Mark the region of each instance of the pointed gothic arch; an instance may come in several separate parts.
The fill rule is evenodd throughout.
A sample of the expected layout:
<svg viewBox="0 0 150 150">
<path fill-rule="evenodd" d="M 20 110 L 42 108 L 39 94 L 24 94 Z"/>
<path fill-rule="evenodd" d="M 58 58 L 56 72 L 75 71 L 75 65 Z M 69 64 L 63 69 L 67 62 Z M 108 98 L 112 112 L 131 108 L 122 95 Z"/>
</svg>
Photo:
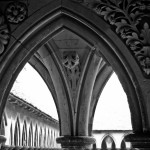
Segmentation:
<svg viewBox="0 0 150 150">
<path fill-rule="evenodd" d="M 106 150 L 107 149 L 116 149 L 115 141 L 114 140 L 112 136 L 110 135 L 106 135 L 103 139 L 101 144 L 101 148 Z"/>
<path fill-rule="evenodd" d="M 19 117 L 17 117 L 15 125 L 14 134 L 14 145 L 16 146 L 20 146 L 20 139 L 21 141 L 20 136 L 21 138 L 20 133 L 20 124 Z"/>
<path fill-rule="evenodd" d="M 38 141 L 39 137 L 38 136 L 38 127 L 36 123 L 34 134 L 34 147 L 38 147 L 39 146 L 38 143 L 39 145 Z"/>
<path fill-rule="evenodd" d="M 31 121 L 30 125 L 29 130 L 28 142 L 28 146 L 33 147 L 33 126 Z"/>
<path fill-rule="evenodd" d="M 39 138 L 39 147 L 43 147 L 43 132 L 42 127 L 40 127 Z"/>
<path fill-rule="evenodd" d="M 138 68 L 128 50 L 121 40 L 117 37 L 115 33 L 108 28 L 108 24 L 101 19 L 96 14 L 92 13 L 92 18 L 91 16 L 91 12 L 86 8 L 81 5 L 77 5 L 72 2 L 68 0 L 64 1 L 55 1 L 51 3 L 44 7 L 29 18 L 12 34 L 18 40 L 8 46 L 7 53 L 5 53 L 3 57 L 3 61 L 0 65 L 0 84 L 2 85 L 0 88 L 1 93 L 0 98 L 1 103 L 0 110 L 0 116 L 2 114 L 7 97 L 12 85 L 16 78 L 18 74 L 25 64 L 33 54 L 36 51 L 53 36 L 57 34 L 62 30 L 66 29 L 74 33 L 79 36 L 83 39 L 92 47 L 96 47 L 96 52 L 98 56 L 94 56 L 92 51 L 88 59 L 90 60 L 94 57 L 96 57 L 95 60 L 102 56 L 105 58 L 115 71 L 117 73 L 125 91 L 127 94 L 131 112 L 132 117 L 133 129 L 135 131 L 141 131 L 148 127 L 148 121 L 144 107 L 141 101 L 143 100 L 143 95 L 140 95 L 140 86 L 135 74 L 134 69 L 129 63 L 127 58 L 130 57 L 130 59 L 136 68 Z M 65 85 L 65 79 L 59 74 L 61 69 L 60 65 L 55 57 L 53 50 L 51 54 L 55 61 L 54 68 L 58 74 L 56 78 L 52 76 L 55 81 L 54 85 L 57 97 L 56 107 L 58 111 L 61 131 L 61 135 L 89 135 L 91 131 L 87 129 L 89 129 L 90 121 L 89 114 L 91 99 L 91 93 L 93 88 L 98 87 L 99 82 L 94 82 L 99 79 L 99 75 L 96 74 L 95 70 L 97 70 L 99 66 L 93 70 L 93 76 L 90 83 L 89 82 L 90 86 L 86 90 L 87 84 L 87 80 L 91 78 L 90 71 L 92 67 L 93 61 L 87 63 L 85 69 L 87 73 L 84 77 L 85 82 L 83 82 L 82 86 L 83 88 L 79 94 L 79 99 L 77 103 L 77 116 L 76 123 L 71 119 L 75 117 L 73 113 L 73 105 L 70 99 L 70 95 L 66 92 L 68 87 Z M 64 99 L 60 98 L 58 91 L 63 93 L 63 88 L 66 89 Z M 59 76 L 60 82 L 64 83 L 60 87 L 57 80 Z M 83 93 L 87 90 L 87 98 L 83 99 L 84 95 Z M 126 54 L 122 55 L 121 51 L 126 51 Z M 116 39 L 120 44 L 116 46 Z M 82 113 L 83 107 L 84 109 L 84 113 Z M 26 31 L 23 33 L 19 31 Z M 111 38 L 113 35 L 114 39 Z M 79 123 L 82 121 L 82 124 Z"/>
<path fill-rule="evenodd" d="M 22 146 L 27 146 L 28 145 L 27 141 L 28 143 L 27 139 L 28 135 L 27 134 L 27 124 L 25 119 L 24 121 L 22 133 Z"/>
<path fill-rule="evenodd" d="M 50 148 L 51 147 L 50 142 L 51 141 L 50 134 L 50 130 L 48 128 L 47 140 L 47 147 Z"/>
<path fill-rule="evenodd" d="M 44 140 L 43 145 L 44 143 L 44 148 L 47 148 L 46 142 L 47 138 L 46 127 L 44 129 Z"/>
<path fill-rule="evenodd" d="M 123 149 L 126 149 L 126 144 L 124 138 L 121 142 L 121 147 L 119 148 Z"/>
<path fill-rule="evenodd" d="M 125 134 L 124 134 L 121 141 L 120 148 L 123 149 L 131 149 L 131 143 L 128 142 L 128 144 L 125 140 L 125 138 L 129 133 Z"/>
</svg>

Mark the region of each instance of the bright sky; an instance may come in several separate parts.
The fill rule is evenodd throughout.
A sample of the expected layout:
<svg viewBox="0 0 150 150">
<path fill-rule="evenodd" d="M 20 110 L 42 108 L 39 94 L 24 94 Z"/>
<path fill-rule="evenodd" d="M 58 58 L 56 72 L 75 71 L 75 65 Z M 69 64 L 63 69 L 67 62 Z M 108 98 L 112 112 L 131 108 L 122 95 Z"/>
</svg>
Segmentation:
<svg viewBox="0 0 150 150">
<path fill-rule="evenodd" d="M 13 93 L 23 99 L 32 104 L 38 108 L 42 111 L 50 115 L 54 118 L 58 120 L 57 110 L 56 109 L 54 101 L 50 92 L 47 86 L 41 77 L 35 70 L 32 66 L 27 63 L 23 69 L 20 73 L 16 80 L 16 81 L 11 91 Z"/>
<path fill-rule="evenodd" d="M 104 130 L 114 130 L 112 129 L 128 130 L 132 129 L 131 125 L 130 114 L 126 96 L 124 92 L 116 75 L 114 73 L 106 85 L 103 91 L 100 99 L 97 106 L 95 115 L 94 120 L 93 129 Z M 37 72 L 28 64 L 27 63 L 19 75 L 11 91 L 12 92 L 16 95 L 30 103 L 34 105 L 41 110 L 56 119 L 58 119 L 58 117 L 55 105 L 52 96 L 43 80 Z"/>
<path fill-rule="evenodd" d="M 94 120 L 93 129 L 106 130 L 110 130 L 114 129 L 121 130 L 132 130 L 131 123 L 131 117 L 129 109 L 129 106 L 127 101 L 127 97 L 120 83 L 116 74 L 114 72 L 113 74 L 107 83 L 101 95 L 96 108 Z"/>
</svg>

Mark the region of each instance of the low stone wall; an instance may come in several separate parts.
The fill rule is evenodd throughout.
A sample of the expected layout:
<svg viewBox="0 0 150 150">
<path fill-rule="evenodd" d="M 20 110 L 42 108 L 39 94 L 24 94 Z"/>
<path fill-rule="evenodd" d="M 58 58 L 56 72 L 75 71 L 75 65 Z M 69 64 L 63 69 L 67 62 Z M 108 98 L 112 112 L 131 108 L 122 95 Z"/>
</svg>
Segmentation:
<svg viewBox="0 0 150 150">
<path fill-rule="evenodd" d="M 5 145 L 1 147 L 1 150 L 63 150 L 63 148 L 41 148 L 31 147 L 27 147 L 15 146 L 17 147 L 13 146 L 9 146 Z M 119 149 L 115 148 L 117 149 L 110 149 L 113 150 L 137 150 L 133 148 L 129 149 Z M 100 149 L 96 148 L 96 149 L 93 148 L 92 150 L 111 150 L 109 149 Z M 66 150 L 65 148 L 64 150 Z"/>
<path fill-rule="evenodd" d="M 9 146 L 5 145 L 1 147 L 1 150 L 61 150 L 61 148 L 42 148 L 34 147 L 30 147 L 16 146 Z"/>
</svg>

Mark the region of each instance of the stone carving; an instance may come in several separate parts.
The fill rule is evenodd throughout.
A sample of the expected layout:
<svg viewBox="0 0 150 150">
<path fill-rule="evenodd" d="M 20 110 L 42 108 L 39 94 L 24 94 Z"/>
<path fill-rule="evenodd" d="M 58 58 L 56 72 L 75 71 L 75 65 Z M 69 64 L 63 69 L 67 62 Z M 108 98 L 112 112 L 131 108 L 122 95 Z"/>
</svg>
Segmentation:
<svg viewBox="0 0 150 150">
<path fill-rule="evenodd" d="M 12 2 L 8 4 L 6 9 L 5 12 L 6 17 L 8 21 L 8 22 L 16 24 L 21 22 L 25 20 L 27 16 L 27 7 L 24 3 L 20 2 Z"/>
<path fill-rule="evenodd" d="M 80 76 L 79 60 L 79 56 L 78 55 L 75 51 L 70 51 L 72 52 L 64 52 L 63 55 L 62 62 L 65 67 L 67 75 L 69 79 L 72 93 L 72 99 L 75 104 L 76 96 L 76 92 L 78 83 Z"/>
<path fill-rule="evenodd" d="M 4 52 L 5 48 L 8 43 L 9 39 L 9 32 L 7 24 L 6 25 L 4 17 L 0 12 L 0 54 L 2 54 Z"/>
<path fill-rule="evenodd" d="M 150 14 L 150 1 L 144 0 L 94 0 L 97 2 L 93 2 L 90 7 L 100 16 L 111 25 L 112 25 L 112 29 L 116 30 L 115 31 L 122 39 L 130 49 L 132 53 L 136 59 L 141 68 L 141 69 L 146 77 L 150 77 Z"/>
<path fill-rule="evenodd" d="M 71 69 L 78 65 L 79 63 L 79 58 L 78 54 L 74 51 L 70 51 L 72 52 L 65 52 L 63 53 L 63 57 L 62 61 L 64 66 L 67 68 Z"/>
</svg>

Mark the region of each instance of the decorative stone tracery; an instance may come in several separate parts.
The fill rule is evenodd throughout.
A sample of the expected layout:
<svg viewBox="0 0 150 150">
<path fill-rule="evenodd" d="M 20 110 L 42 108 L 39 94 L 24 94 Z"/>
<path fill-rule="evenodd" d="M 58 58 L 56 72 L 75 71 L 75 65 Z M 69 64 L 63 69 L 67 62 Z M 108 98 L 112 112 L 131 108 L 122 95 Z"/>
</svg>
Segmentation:
<svg viewBox="0 0 150 150">
<path fill-rule="evenodd" d="M 16 24 L 21 22 L 25 20 L 27 16 L 27 7 L 24 3 L 20 2 L 11 2 L 13 3 L 9 3 L 6 8 L 5 13 L 6 17 L 8 21 L 8 22 Z"/>
<path fill-rule="evenodd" d="M 76 96 L 77 85 L 80 77 L 79 59 L 79 57 L 76 51 L 72 51 L 70 52 L 63 52 L 63 55 L 62 62 L 65 67 L 66 72 L 69 79 L 72 93 L 72 97 L 74 103 L 75 102 Z"/>
<path fill-rule="evenodd" d="M 2 54 L 4 52 L 5 48 L 5 47 L 8 43 L 9 39 L 9 32 L 8 27 L 5 21 L 4 17 L 0 12 L 0 54 Z"/>
<path fill-rule="evenodd" d="M 146 0 L 98 0 L 94 0 L 92 3 L 90 0 L 86 0 L 82 2 L 82 4 L 91 9 L 95 12 L 106 21 L 110 24 L 112 29 L 117 33 L 129 48 L 139 65 L 145 77 L 150 78 L 150 26 L 150 1 Z"/>
</svg>

